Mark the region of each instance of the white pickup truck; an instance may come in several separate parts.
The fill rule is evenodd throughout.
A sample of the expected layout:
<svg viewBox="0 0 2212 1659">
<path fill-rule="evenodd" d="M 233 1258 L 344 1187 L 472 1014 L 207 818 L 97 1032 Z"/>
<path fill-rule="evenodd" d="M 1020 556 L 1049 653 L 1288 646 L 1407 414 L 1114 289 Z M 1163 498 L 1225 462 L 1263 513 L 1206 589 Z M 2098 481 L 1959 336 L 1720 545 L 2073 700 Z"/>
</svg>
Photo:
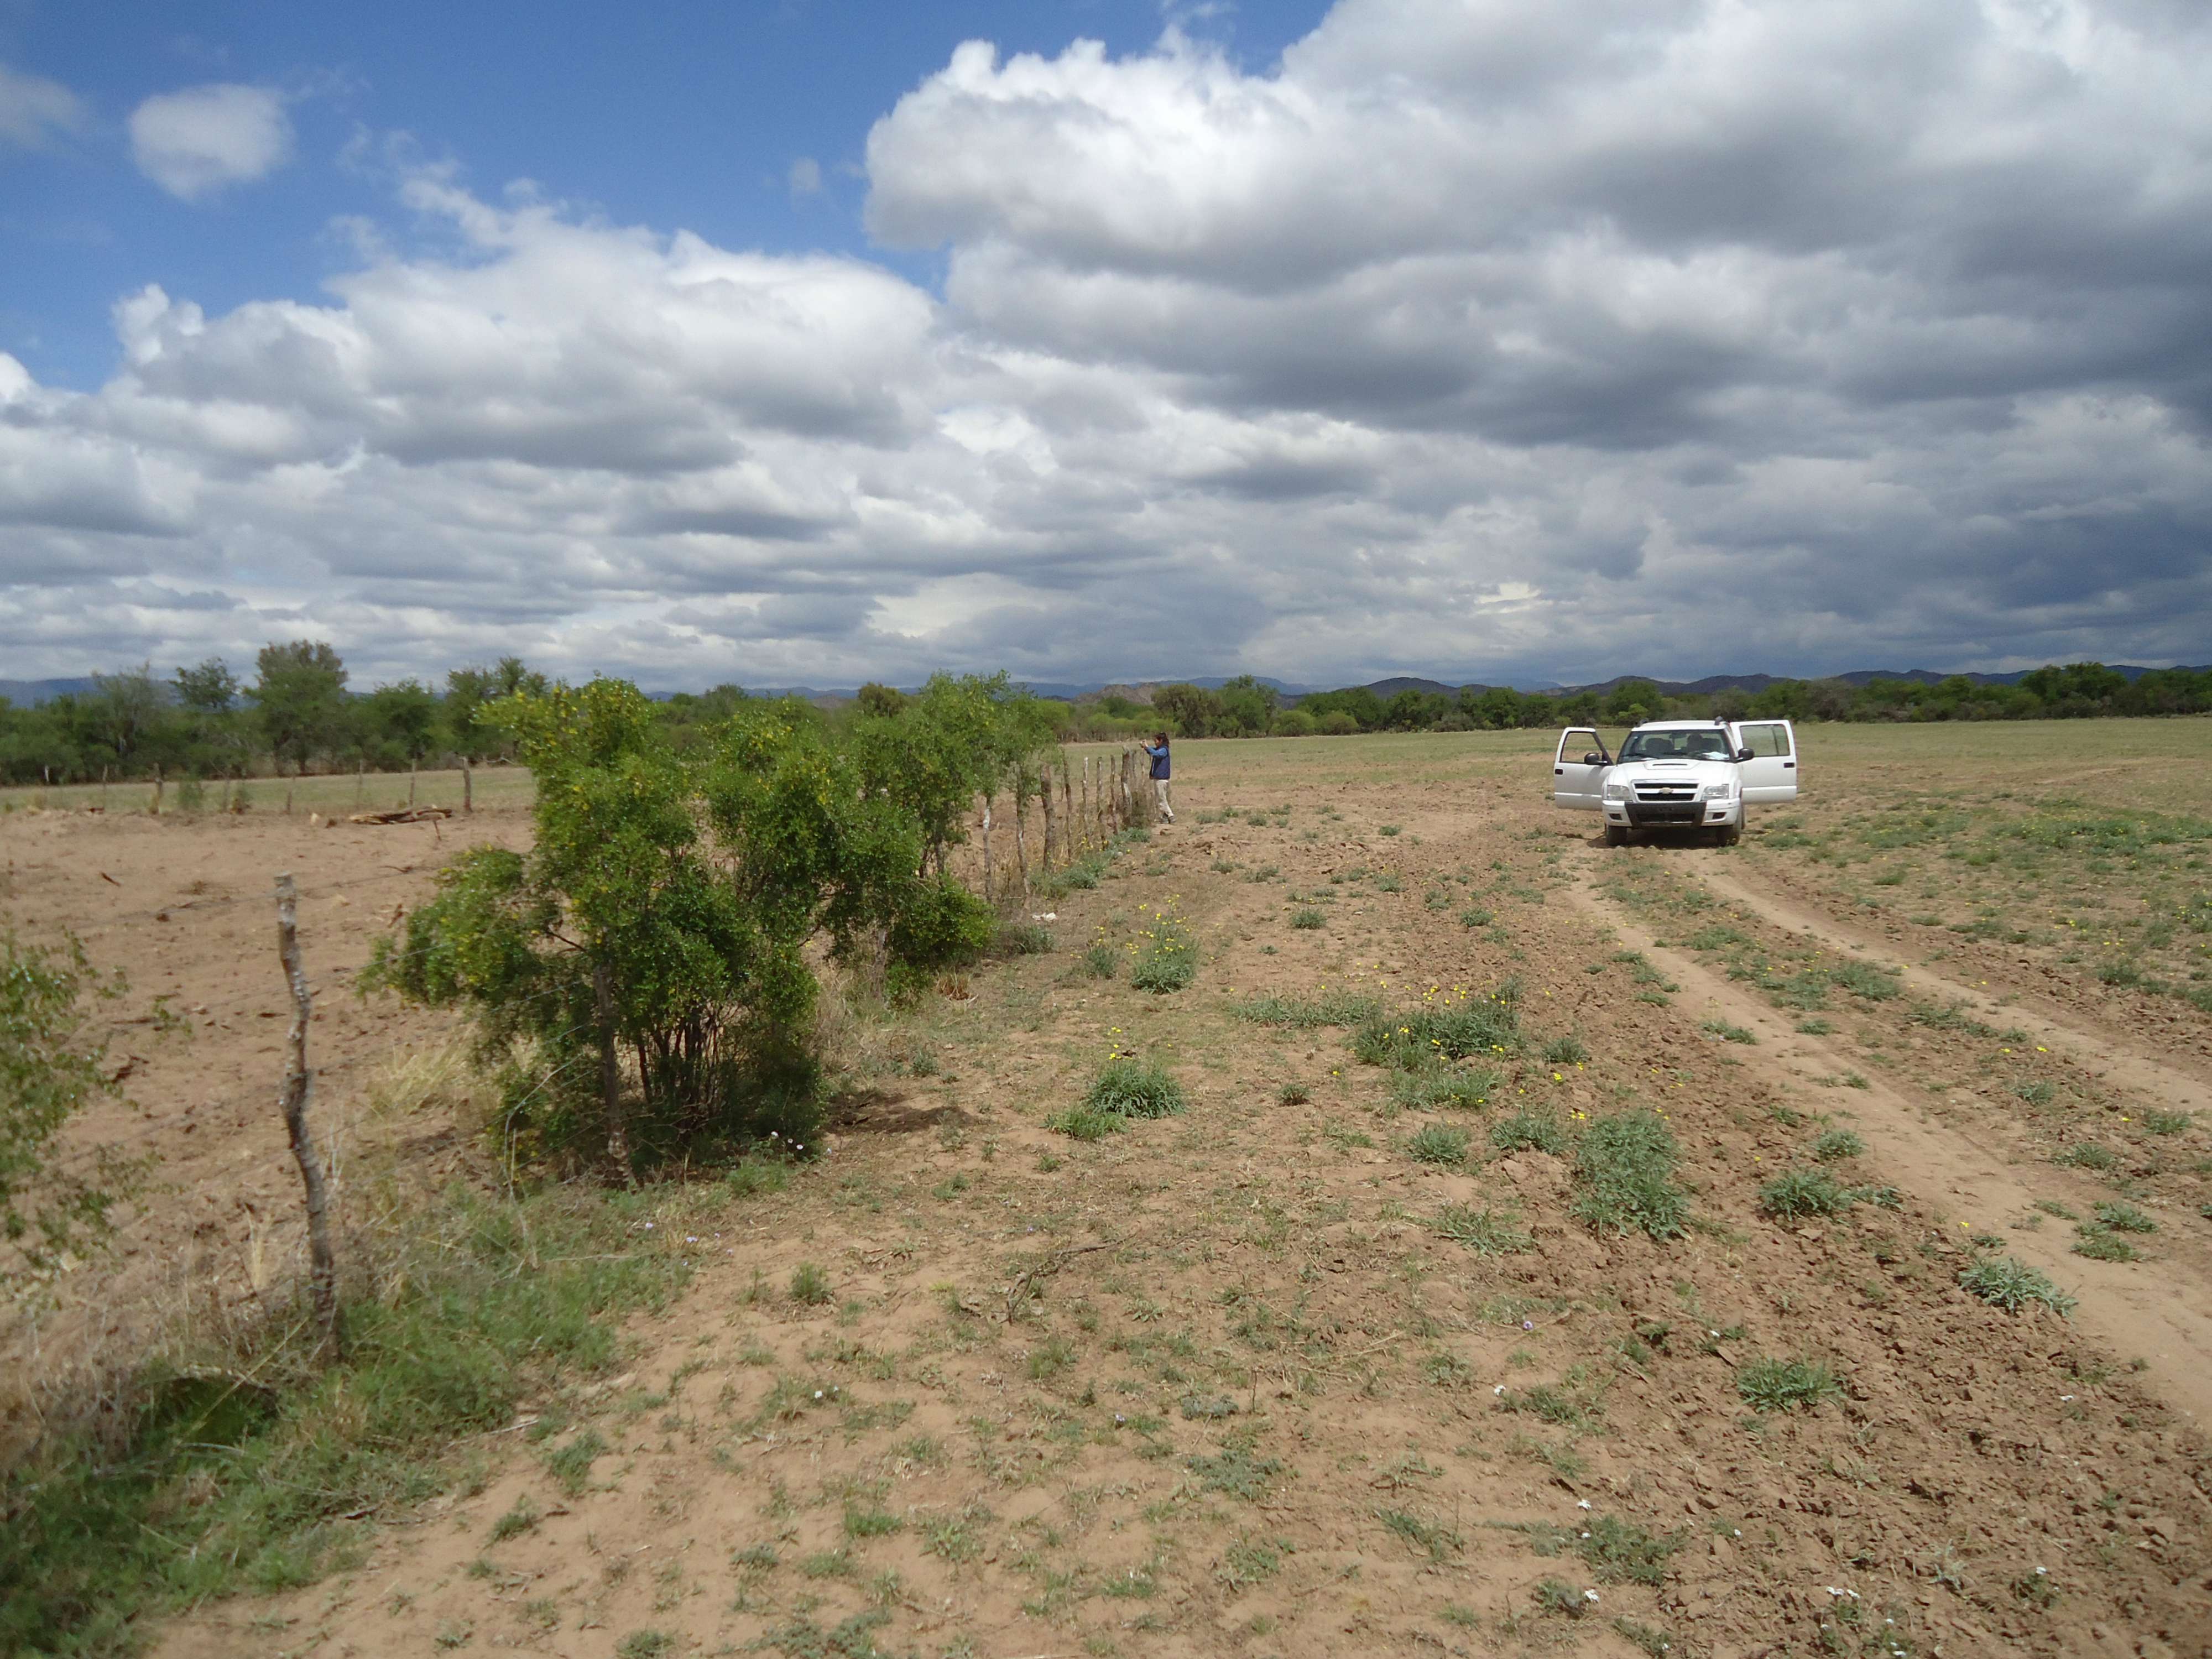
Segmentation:
<svg viewBox="0 0 2212 1659">
<path fill-rule="evenodd" d="M 1740 841 L 1748 805 L 1795 800 L 1800 775 L 1792 724 L 1786 720 L 1723 721 L 1660 720 L 1638 726 L 1623 739 L 1618 756 L 1608 755 L 1595 728 L 1569 728 L 1562 733 L 1555 753 L 1554 802 L 1561 807 L 1603 812 L 1605 843 L 1620 847 L 1638 829 L 1710 830 L 1723 845 Z"/>
</svg>

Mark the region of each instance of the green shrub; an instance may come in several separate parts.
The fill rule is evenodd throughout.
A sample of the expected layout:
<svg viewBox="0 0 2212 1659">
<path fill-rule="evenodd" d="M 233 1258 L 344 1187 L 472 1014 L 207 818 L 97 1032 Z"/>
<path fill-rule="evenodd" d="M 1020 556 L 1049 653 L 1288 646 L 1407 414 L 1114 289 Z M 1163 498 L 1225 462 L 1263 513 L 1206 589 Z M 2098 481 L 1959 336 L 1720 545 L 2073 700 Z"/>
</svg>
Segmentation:
<svg viewBox="0 0 2212 1659">
<path fill-rule="evenodd" d="M 1182 1113 L 1188 1105 L 1184 1091 L 1172 1075 L 1158 1065 L 1126 1057 L 1113 1060 L 1099 1071 L 1086 1093 L 1083 1104 L 1088 1109 L 1124 1118 L 1154 1119 Z"/>
<path fill-rule="evenodd" d="M 918 884 L 901 908 L 887 933 L 887 950 L 893 969 L 905 969 L 905 976 L 917 982 L 939 970 L 974 963 L 993 945 L 999 921 L 988 902 L 948 877 Z"/>
<path fill-rule="evenodd" d="M 2069 1314 L 2077 1304 L 2077 1299 L 2059 1291 L 2044 1273 L 2008 1255 L 1980 1261 L 1960 1273 L 1960 1285 L 1971 1293 L 2012 1314 L 2033 1304 L 2063 1316 Z"/>
<path fill-rule="evenodd" d="M 1589 1051 L 1586 1044 L 1577 1036 L 1569 1034 L 1553 1039 L 1542 1049 L 1542 1056 L 1547 1063 L 1556 1066 L 1581 1065 L 1589 1060 Z"/>
<path fill-rule="evenodd" d="M 1825 1399 L 1842 1396 L 1842 1385 L 1828 1366 L 1807 1359 L 1766 1359 L 1752 1362 L 1738 1370 L 1735 1382 L 1740 1395 L 1753 1410 L 1763 1413 L 1811 1407 Z"/>
<path fill-rule="evenodd" d="M 1085 971 L 1097 979 L 1112 980 L 1118 971 L 1118 956 L 1111 946 L 1102 941 L 1094 943 L 1085 950 L 1082 960 Z"/>
<path fill-rule="evenodd" d="M 1554 1116 L 1525 1108 L 1492 1125 L 1489 1133 L 1492 1145 L 1498 1152 L 1507 1154 L 1530 1148 L 1562 1158 L 1569 1152 L 1570 1141 L 1565 1127 Z"/>
<path fill-rule="evenodd" d="M 1577 1147 L 1577 1173 L 1584 1192 L 1576 1206 L 1576 1214 L 1596 1230 L 1623 1234 L 1641 1231 L 1656 1241 L 1679 1237 L 1686 1230 L 1688 1200 L 1671 1179 L 1679 1152 L 1674 1137 L 1656 1114 L 1642 1109 L 1594 1121 Z"/>
<path fill-rule="evenodd" d="M 1488 909 L 1477 907 L 1463 910 L 1459 914 L 1458 920 L 1462 926 L 1471 928 L 1490 926 L 1494 920 L 1493 913 Z"/>
<path fill-rule="evenodd" d="M 1443 1167 L 1458 1167 L 1465 1163 L 1470 1139 L 1468 1130 L 1449 1125 L 1431 1124 L 1416 1132 L 1407 1141 L 1406 1150 L 1416 1160 Z"/>
<path fill-rule="evenodd" d="M 1318 908 L 1311 907 L 1302 907 L 1292 911 L 1289 919 L 1289 926 L 1295 930 L 1318 930 L 1325 926 L 1325 917 L 1323 912 Z"/>
<path fill-rule="evenodd" d="M 793 1273 L 789 1285 L 789 1294 L 793 1301 L 811 1306 L 824 1305 L 833 1299 L 833 1291 L 826 1273 L 817 1263 L 801 1263 Z"/>
<path fill-rule="evenodd" d="M 136 1182 L 136 1166 L 104 1145 L 92 1152 L 89 1180 L 53 1159 L 55 1144 L 68 1121 L 87 1106 L 117 1092 L 106 1068 L 106 1045 L 90 1038 L 82 1003 L 88 995 L 110 1000 L 122 994 L 123 981 L 101 979 L 73 933 L 52 948 L 27 945 L 11 929 L 0 931 L 0 1238 L 32 1274 L 52 1270 L 72 1249 L 82 1251 L 107 1236 L 109 1208 Z"/>
<path fill-rule="evenodd" d="M 1289 1107 L 1307 1103 L 1312 1099 L 1311 1090 L 1304 1084 L 1292 1082 L 1282 1085 L 1276 1093 L 1276 1102 L 1279 1106 Z"/>
</svg>

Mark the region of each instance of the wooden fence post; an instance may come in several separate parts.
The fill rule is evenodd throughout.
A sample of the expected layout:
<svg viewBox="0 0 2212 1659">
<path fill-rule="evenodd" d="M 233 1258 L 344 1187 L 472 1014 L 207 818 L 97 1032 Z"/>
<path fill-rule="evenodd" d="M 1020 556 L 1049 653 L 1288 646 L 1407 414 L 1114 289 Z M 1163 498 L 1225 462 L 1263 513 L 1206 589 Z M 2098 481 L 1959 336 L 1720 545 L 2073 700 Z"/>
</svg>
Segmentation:
<svg viewBox="0 0 2212 1659">
<path fill-rule="evenodd" d="M 1015 815 L 1013 829 L 1018 883 L 1022 898 L 1025 903 L 1030 897 L 1030 881 L 1025 844 L 1025 815 L 1027 802 L 1027 789 L 1024 782 L 1018 774 L 1015 784 Z"/>
<path fill-rule="evenodd" d="M 1047 761 L 1040 769 L 1041 801 L 1042 821 L 1041 870 L 1048 872 L 1052 869 L 1058 837 L 1056 831 L 1056 818 L 1050 763 Z M 1063 865 L 1067 861 L 1064 848 L 1059 849 Z"/>
<path fill-rule="evenodd" d="M 593 966 L 593 991 L 600 1051 L 600 1078 L 607 1127 L 609 1156 L 625 1187 L 636 1185 L 621 1097 L 621 1078 L 616 1045 L 615 1014 L 610 973 L 603 961 Z"/>
<path fill-rule="evenodd" d="M 153 814 L 158 817 L 161 812 L 165 782 L 162 767 L 157 764 L 155 769 L 155 788 Z"/>
<path fill-rule="evenodd" d="M 1062 805 L 1062 817 L 1066 828 L 1063 832 L 1063 861 L 1071 862 L 1085 851 L 1079 823 L 1075 814 L 1071 768 L 1064 752 L 1055 751 L 1058 756 Z M 1065 843 L 1065 838 L 1072 834 L 1078 843 L 1072 854 Z"/>
<path fill-rule="evenodd" d="M 987 792 L 982 798 L 981 829 L 983 869 L 983 896 L 988 902 L 995 902 L 994 863 L 992 841 L 993 817 L 993 797 Z"/>
<path fill-rule="evenodd" d="M 417 781 L 419 761 L 417 757 L 410 756 L 410 787 L 408 804 L 410 811 L 416 805 Z"/>
<path fill-rule="evenodd" d="M 465 815 L 472 815 L 473 810 L 472 788 L 472 764 L 469 757 L 465 754 L 462 757 L 464 777 L 464 811 Z"/>
<path fill-rule="evenodd" d="M 307 1064 L 307 1044 L 312 1004 L 296 933 L 296 892 L 293 877 L 287 872 L 276 878 L 280 957 L 289 984 L 295 1015 L 289 1032 L 288 1057 L 280 1103 L 293 1153 L 303 1182 L 310 1255 L 311 1304 L 322 1330 L 324 1357 L 334 1360 L 343 1356 L 337 1293 L 335 1261 L 329 1229 L 329 1198 L 325 1170 L 307 1116 L 312 1092 L 312 1074 Z"/>
</svg>

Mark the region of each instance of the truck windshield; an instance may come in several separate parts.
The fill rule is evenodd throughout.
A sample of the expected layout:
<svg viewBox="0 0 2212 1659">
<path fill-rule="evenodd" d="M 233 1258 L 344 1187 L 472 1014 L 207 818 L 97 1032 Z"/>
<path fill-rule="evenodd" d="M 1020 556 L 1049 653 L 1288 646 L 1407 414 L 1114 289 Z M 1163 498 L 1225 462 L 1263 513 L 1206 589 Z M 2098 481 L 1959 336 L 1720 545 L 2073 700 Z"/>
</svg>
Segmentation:
<svg viewBox="0 0 2212 1659">
<path fill-rule="evenodd" d="M 1733 757 L 1727 732 L 1716 728 L 1709 730 L 1642 732 L 1631 733 L 1622 744 L 1620 758 L 1624 759 L 1674 759 L 1728 760 Z"/>
</svg>

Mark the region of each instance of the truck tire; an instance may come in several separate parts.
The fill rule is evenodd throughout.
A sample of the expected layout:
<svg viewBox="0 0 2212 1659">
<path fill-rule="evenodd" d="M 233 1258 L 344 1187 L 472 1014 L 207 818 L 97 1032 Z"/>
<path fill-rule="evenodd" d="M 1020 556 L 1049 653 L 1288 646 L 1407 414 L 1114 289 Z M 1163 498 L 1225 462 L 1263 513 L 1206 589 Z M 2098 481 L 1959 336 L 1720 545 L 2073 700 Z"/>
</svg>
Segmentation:
<svg viewBox="0 0 2212 1659">
<path fill-rule="evenodd" d="M 1629 830 L 1626 826 L 1610 823 L 1604 826 L 1604 844 L 1611 848 L 1626 845 L 1629 839 Z"/>
<path fill-rule="evenodd" d="M 1726 847 L 1734 847 L 1740 843 L 1743 831 L 1743 821 L 1745 814 L 1740 811 L 1737 822 L 1721 828 L 1717 836 L 1717 845 Z"/>
</svg>

